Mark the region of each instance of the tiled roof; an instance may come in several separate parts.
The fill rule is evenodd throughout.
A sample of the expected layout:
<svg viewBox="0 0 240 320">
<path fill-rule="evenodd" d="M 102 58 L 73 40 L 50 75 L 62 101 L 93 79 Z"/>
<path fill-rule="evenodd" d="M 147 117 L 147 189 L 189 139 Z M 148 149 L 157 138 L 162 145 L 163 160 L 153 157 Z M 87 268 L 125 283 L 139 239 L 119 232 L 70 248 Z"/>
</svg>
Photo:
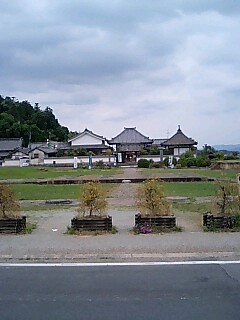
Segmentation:
<svg viewBox="0 0 240 320">
<path fill-rule="evenodd" d="M 3 151 L 12 151 L 16 149 L 17 148 L 22 146 L 22 139 L 20 138 L 12 138 L 6 139 L 8 138 L 4 139 L 2 139 L 4 138 L 0 139 L 0 150 Z"/>
<path fill-rule="evenodd" d="M 161 144 L 164 146 L 183 145 L 196 145 L 197 143 L 196 141 L 191 138 L 187 137 L 181 130 L 179 125 L 179 127 L 176 133 L 170 138 L 166 141 Z"/>
<path fill-rule="evenodd" d="M 124 128 L 124 129 L 120 134 L 113 138 L 109 141 L 109 144 L 122 144 L 126 143 L 131 144 L 148 143 L 152 143 L 152 140 L 142 134 L 138 131 L 137 132 L 136 127 L 131 127 L 133 128 Z"/>
<path fill-rule="evenodd" d="M 30 143 L 29 146 L 29 147 L 31 150 L 37 148 L 41 147 L 45 147 L 46 146 L 47 148 L 47 143 L 45 142 L 32 142 L 34 143 Z"/>
<path fill-rule="evenodd" d="M 61 142 L 49 140 L 50 141 L 42 142 L 34 142 L 29 144 L 30 149 L 33 149 L 41 147 L 42 148 L 50 148 L 59 150 L 60 149 L 64 149 L 68 147 L 69 145 L 69 143 L 67 142 Z"/>
<path fill-rule="evenodd" d="M 155 146 L 158 145 L 156 146 L 160 146 L 162 143 L 167 141 L 167 139 L 153 139 L 153 144 L 151 145 Z"/>
<path fill-rule="evenodd" d="M 4 158 L 10 156 L 10 152 L 4 151 L 0 151 L 0 158 Z"/>
<path fill-rule="evenodd" d="M 30 151 L 30 148 L 18 147 L 20 148 L 16 148 L 13 152 L 10 153 L 12 154 L 16 152 L 20 152 L 26 154 L 27 156 Z"/>
<path fill-rule="evenodd" d="M 46 154 L 54 154 L 52 153 L 56 154 L 57 152 L 57 150 L 52 148 L 51 148 L 37 147 L 39 148 L 34 148 L 41 151 L 45 153 Z"/>
</svg>

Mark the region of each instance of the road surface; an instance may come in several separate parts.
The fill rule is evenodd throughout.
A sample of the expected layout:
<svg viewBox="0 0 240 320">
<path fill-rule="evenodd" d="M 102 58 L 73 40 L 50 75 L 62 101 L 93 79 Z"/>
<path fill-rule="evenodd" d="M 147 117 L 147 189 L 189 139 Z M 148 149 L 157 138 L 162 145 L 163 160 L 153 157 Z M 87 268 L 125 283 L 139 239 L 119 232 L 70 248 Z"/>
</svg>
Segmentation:
<svg viewBox="0 0 240 320">
<path fill-rule="evenodd" d="M 189 263 L 176 265 L 170 263 L 166 265 L 104 265 L 66 266 L 62 265 L 56 266 L 14 266 L 2 264 L 0 268 L 0 320 L 33 320 L 100 319 L 104 320 L 113 319 L 137 320 L 146 319 L 154 320 L 165 319 L 169 320 L 174 319 L 236 320 L 240 320 L 240 264 L 193 264 Z"/>
</svg>

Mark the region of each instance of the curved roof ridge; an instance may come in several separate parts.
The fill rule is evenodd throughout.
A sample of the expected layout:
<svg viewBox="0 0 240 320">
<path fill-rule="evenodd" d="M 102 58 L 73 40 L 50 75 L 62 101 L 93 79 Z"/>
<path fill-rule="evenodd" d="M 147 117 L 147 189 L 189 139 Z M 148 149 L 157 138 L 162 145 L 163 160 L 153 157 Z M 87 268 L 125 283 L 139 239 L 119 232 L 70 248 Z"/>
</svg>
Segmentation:
<svg viewBox="0 0 240 320">
<path fill-rule="evenodd" d="M 162 144 L 166 146 L 171 145 L 196 145 L 197 143 L 194 139 L 187 137 L 182 131 L 179 124 L 177 132 L 171 137 L 166 141 L 162 143 Z"/>
<path fill-rule="evenodd" d="M 146 136 L 139 132 L 136 128 L 137 127 L 124 127 L 124 130 L 121 132 L 116 136 L 110 140 L 109 139 L 109 144 L 124 143 L 152 143 L 152 139 L 148 139 L 150 138 Z"/>
</svg>

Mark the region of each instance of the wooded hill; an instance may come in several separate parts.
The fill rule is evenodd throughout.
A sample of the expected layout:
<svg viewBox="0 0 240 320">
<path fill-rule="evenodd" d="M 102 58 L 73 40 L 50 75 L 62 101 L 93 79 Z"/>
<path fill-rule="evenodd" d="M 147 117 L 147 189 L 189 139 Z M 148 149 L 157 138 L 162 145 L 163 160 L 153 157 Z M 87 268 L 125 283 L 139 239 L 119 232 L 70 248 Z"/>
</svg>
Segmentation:
<svg viewBox="0 0 240 320">
<path fill-rule="evenodd" d="M 47 107 L 42 111 L 37 103 L 33 106 L 27 101 L 20 102 L 13 97 L 4 97 L 0 95 L 0 138 L 18 138 L 22 137 L 24 146 L 28 146 L 29 142 L 46 141 L 49 139 L 56 141 L 67 141 L 69 132 L 68 128 L 60 125 L 58 121 L 53 113 L 53 110 L 49 107 Z"/>
</svg>

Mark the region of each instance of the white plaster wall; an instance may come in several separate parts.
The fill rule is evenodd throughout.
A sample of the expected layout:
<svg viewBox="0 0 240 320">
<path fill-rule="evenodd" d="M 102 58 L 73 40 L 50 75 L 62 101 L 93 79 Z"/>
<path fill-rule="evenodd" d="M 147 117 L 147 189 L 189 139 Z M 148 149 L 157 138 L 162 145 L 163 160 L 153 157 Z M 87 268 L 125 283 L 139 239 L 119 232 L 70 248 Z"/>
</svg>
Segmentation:
<svg viewBox="0 0 240 320">
<path fill-rule="evenodd" d="M 179 156 L 189 151 L 189 148 L 187 147 L 183 148 L 174 148 L 174 156 Z"/>
<path fill-rule="evenodd" d="M 158 155 L 142 155 L 138 157 L 137 156 L 137 161 L 141 159 L 147 159 L 149 162 L 149 160 L 153 160 L 155 162 L 160 162 L 160 156 Z M 164 157 L 163 158 L 164 160 Z"/>
<path fill-rule="evenodd" d="M 74 157 L 60 157 L 58 158 L 45 158 L 44 161 L 44 165 L 51 165 L 55 162 L 56 166 L 58 164 L 62 164 L 62 165 L 66 164 L 70 164 L 73 165 L 74 163 Z M 93 156 L 92 159 L 93 165 L 95 162 L 102 161 L 105 163 L 109 163 L 109 157 L 107 156 Z M 82 157 L 77 157 L 77 163 L 80 164 L 88 164 L 89 162 L 89 157 L 87 156 L 80 156 Z M 112 165 L 115 161 L 115 156 L 111 156 L 110 160 Z"/>
<path fill-rule="evenodd" d="M 149 160 L 153 160 L 155 162 L 160 162 L 160 156 L 156 155 L 144 155 L 137 157 L 137 161 L 141 159 L 147 159 L 149 162 Z M 168 155 L 164 155 L 163 158 L 163 162 L 165 158 L 169 157 Z M 179 157 L 178 156 L 174 156 L 178 161 Z"/>
<path fill-rule="evenodd" d="M 72 146 L 81 145 L 85 145 L 98 144 L 102 144 L 102 141 L 103 139 L 98 138 L 91 136 L 87 134 L 85 134 L 81 136 L 72 141 L 71 140 L 71 144 Z"/>
<path fill-rule="evenodd" d="M 19 167 L 20 165 L 20 160 L 11 160 L 5 159 L 3 163 L 2 162 L 2 167 Z"/>
<path fill-rule="evenodd" d="M 73 167 L 74 161 L 74 157 L 58 157 L 60 158 L 54 157 L 56 158 L 46 158 L 41 161 L 41 160 L 38 159 L 40 158 L 30 159 L 30 165 L 53 165 L 55 161 L 56 165 L 60 164 L 61 165 L 72 165 Z M 20 161 L 22 160 L 5 160 L 2 164 L 3 167 L 15 166 L 20 166 Z M 109 163 L 109 157 L 107 156 L 93 156 L 92 159 L 93 164 L 98 161 L 102 161 L 105 163 Z M 89 162 L 89 157 L 87 156 L 83 156 L 81 157 L 77 157 L 77 163 L 80 164 L 88 164 Z M 111 155 L 110 160 L 111 164 L 115 164 L 116 160 L 115 156 Z"/>
</svg>

